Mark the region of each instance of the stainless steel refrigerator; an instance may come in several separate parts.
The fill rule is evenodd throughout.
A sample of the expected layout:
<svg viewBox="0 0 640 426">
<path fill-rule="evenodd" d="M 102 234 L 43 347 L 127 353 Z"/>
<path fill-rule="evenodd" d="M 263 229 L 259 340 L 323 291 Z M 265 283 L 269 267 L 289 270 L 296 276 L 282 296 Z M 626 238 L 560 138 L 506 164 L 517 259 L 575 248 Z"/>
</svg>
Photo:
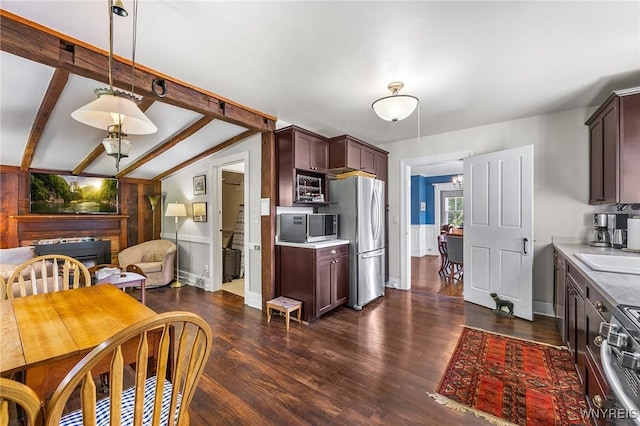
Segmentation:
<svg viewBox="0 0 640 426">
<path fill-rule="evenodd" d="M 329 192 L 330 206 L 319 208 L 321 212 L 338 214 L 338 238 L 350 241 L 349 252 L 349 306 L 357 310 L 378 297 L 384 295 L 385 283 L 385 247 L 384 182 L 371 178 L 358 176 L 344 179 L 337 179 L 329 182 Z"/>
</svg>

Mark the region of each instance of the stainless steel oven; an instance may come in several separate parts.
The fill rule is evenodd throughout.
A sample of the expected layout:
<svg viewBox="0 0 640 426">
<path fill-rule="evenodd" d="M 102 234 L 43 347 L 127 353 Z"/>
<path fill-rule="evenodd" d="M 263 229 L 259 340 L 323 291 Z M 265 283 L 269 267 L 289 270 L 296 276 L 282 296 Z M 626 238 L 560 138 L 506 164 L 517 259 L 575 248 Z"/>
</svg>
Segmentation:
<svg viewBox="0 0 640 426">
<path fill-rule="evenodd" d="M 615 425 L 640 425 L 640 307 L 620 305 L 615 308 L 610 324 L 602 323 L 600 329 L 600 335 L 607 336 L 600 348 L 600 353 L 604 376 L 608 383 L 615 398 L 616 416 Z"/>
</svg>

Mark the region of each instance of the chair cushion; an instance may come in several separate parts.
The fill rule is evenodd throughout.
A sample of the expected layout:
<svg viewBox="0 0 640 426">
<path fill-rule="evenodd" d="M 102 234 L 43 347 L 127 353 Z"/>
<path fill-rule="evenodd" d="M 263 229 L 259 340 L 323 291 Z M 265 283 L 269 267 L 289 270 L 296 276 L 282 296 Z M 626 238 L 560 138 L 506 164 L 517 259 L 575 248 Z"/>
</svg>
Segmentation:
<svg viewBox="0 0 640 426">
<path fill-rule="evenodd" d="M 149 261 L 151 262 L 142 262 L 135 264 L 139 267 L 145 272 L 145 274 L 149 273 L 160 272 L 162 271 L 162 262 L 153 262 Z"/>
<path fill-rule="evenodd" d="M 143 425 L 151 425 L 152 421 L 153 411 L 154 390 L 156 385 L 156 376 L 148 378 L 145 382 L 143 420 Z M 131 387 L 123 391 L 122 400 L 121 425 L 133 425 L 135 394 L 135 387 Z M 108 397 L 98 401 L 96 405 L 96 424 L 99 426 L 108 426 L 110 423 L 110 401 Z M 163 387 L 162 403 L 161 407 L 160 424 L 164 425 L 168 424 L 169 411 L 172 389 L 172 384 L 165 379 Z M 81 409 L 77 409 L 62 417 L 60 424 L 62 426 L 82 426 L 83 422 Z M 179 408 L 181 403 L 181 396 L 179 393 L 177 403 L 177 408 Z"/>
<path fill-rule="evenodd" d="M 145 252 L 142 256 L 141 262 L 151 262 L 155 261 L 155 253 L 151 251 L 149 252 Z"/>
</svg>

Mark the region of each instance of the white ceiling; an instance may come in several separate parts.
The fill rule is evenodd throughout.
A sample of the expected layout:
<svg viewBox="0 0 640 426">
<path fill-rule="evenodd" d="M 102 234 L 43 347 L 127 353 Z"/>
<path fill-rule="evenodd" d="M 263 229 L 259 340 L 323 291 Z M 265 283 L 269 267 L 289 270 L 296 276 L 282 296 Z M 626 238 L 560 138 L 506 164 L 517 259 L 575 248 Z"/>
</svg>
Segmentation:
<svg viewBox="0 0 640 426">
<path fill-rule="evenodd" d="M 414 138 L 419 130 L 426 135 L 546 113 L 600 104 L 612 90 L 640 86 L 640 1 L 496 2 L 325 1 L 319 2 L 140 0 L 136 61 L 158 71 L 281 119 L 329 137 L 347 133 L 374 144 Z M 22 151 L 7 153 L 6 136 L 15 148 L 24 139 L 54 70 L 3 53 L 1 57 L 1 164 L 18 164 Z M 106 50 L 108 39 L 106 1 L 48 1 L 2 0 L 1 8 Z M 43 137 L 73 141 L 74 151 L 87 155 L 105 133 L 74 122 L 67 114 L 93 99 L 93 88 L 105 86 L 79 77 L 72 77 L 52 117 Z M 189 153 L 170 150 L 130 176 L 151 177 L 177 163 L 168 160 L 194 153 L 246 129 L 216 121 L 191 137 Z M 134 145 L 129 161 L 135 161 L 134 149 L 142 154 L 176 131 L 186 123 L 197 120 L 197 114 L 155 102 L 147 113 L 159 127 L 158 135 L 129 137 Z M 402 92 L 420 97 L 419 111 L 395 126 L 376 117 L 370 106 L 375 99 L 388 95 L 387 84 L 399 80 L 406 84 Z M 131 58 L 131 17 L 116 19 L 114 53 Z M 64 166 L 71 152 L 53 148 L 45 152 L 36 151 L 33 166 L 72 169 L 77 163 Z M 87 172 L 114 174 L 112 157 L 97 160 Z M 182 121 L 172 120 L 173 115 L 183 116 Z M 132 1 L 123 0 L 129 10 Z"/>
</svg>

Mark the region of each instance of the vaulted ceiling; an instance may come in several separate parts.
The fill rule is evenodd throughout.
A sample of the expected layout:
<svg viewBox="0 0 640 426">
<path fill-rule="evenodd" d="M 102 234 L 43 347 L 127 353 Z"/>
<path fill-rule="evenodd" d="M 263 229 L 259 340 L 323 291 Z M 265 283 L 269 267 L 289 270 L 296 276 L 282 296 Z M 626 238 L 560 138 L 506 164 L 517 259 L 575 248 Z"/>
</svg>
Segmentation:
<svg viewBox="0 0 640 426">
<path fill-rule="evenodd" d="M 347 133 L 374 144 L 396 141 L 507 120 L 599 104 L 612 90 L 640 86 L 640 3 L 636 1 L 507 2 L 333 2 L 248 2 L 160 1 L 140 0 L 138 21 L 136 93 L 143 97 L 141 106 L 159 129 L 154 135 L 131 136 L 132 154 L 121 162 L 120 177 L 159 179 L 191 162 L 251 135 L 274 128 L 276 117 L 329 137 Z M 0 165 L 104 175 L 116 175 L 114 159 L 105 155 L 99 143 L 107 132 L 80 124 L 70 117 L 70 112 L 94 99 L 93 89 L 105 86 L 108 25 L 105 0 L 63 1 L 2 1 L 0 68 Z M 370 106 L 375 99 L 387 95 L 386 84 L 397 79 L 406 83 L 402 92 L 420 97 L 419 111 L 395 126 L 376 117 Z M 114 75 L 118 88 L 130 90 L 131 17 L 115 19 L 114 52 L 123 59 L 116 63 Z M 159 98 L 150 90 L 153 77 L 169 81 L 167 98 Z M 44 27 L 21 23 L 14 14 Z"/>
</svg>

